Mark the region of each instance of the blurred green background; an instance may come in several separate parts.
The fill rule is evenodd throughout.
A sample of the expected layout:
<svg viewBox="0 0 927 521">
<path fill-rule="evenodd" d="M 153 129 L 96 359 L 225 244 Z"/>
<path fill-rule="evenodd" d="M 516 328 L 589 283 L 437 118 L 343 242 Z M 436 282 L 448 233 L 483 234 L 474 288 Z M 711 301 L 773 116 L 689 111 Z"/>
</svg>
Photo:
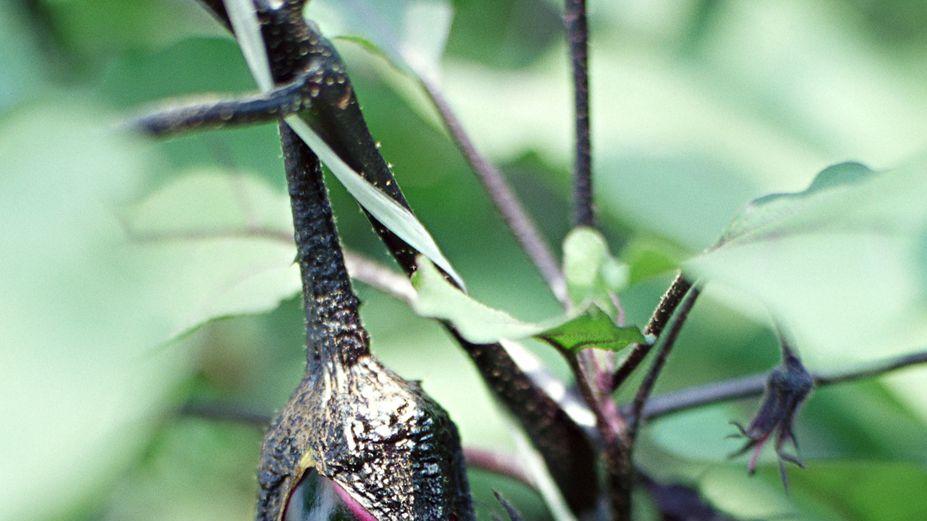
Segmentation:
<svg viewBox="0 0 927 521">
<path fill-rule="evenodd" d="M 132 138 L 119 123 L 165 99 L 207 92 L 242 92 L 255 89 L 236 46 L 194 2 L 186 0 L 8 0 L 0 3 L 0 305 L 0 520 L 252 519 L 260 430 L 175 414 L 184 403 L 221 402 L 269 414 L 283 404 L 303 371 L 302 311 L 292 289 L 292 248 L 280 240 L 170 238 L 147 240 L 161 232 L 287 223 L 281 160 L 274 125 L 190 135 L 159 143 Z M 678 260 L 711 244 L 744 203 L 766 192 L 801 189 L 828 164 L 855 158 L 879 169 L 899 165 L 927 149 L 927 3 L 910 0 L 630 0 L 590 2 L 594 160 L 600 221 L 615 253 L 632 264 L 635 283 L 622 297 L 633 322 L 645 321 Z M 791 494 L 784 493 L 772 459 L 750 480 L 741 461 L 727 461 L 724 455 L 737 447 L 727 420 L 748 420 L 756 402 L 717 406 L 668 418 L 648 426 L 639 462 L 659 477 L 696 484 L 716 505 L 743 519 L 902 520 L 927 517 L 927 374 L 913 370 L 874 381 L 818 390 L 802 413 L 797 428 L 808 470 L 791 472 Z M 558 245 L 569 227 L 568 173 L 571 165 L 571 89 L 557 2 L 538 0 L 457 0 L 442 69 L 442 86 L 480 148 L 501 166 L 552 243 Z M 480 299 L 531 320 L 554 315 L 558 306 L 498 219 L 478 184 L 410 81 L 351 43 L 339 42 L 370 125 L 418 214 Z M 512 429 L 487 395 L 471 365 L 441 330 L 398 303 L 358 283 L 376 354 L 408 379 L 420 379 L 460 425 L 465 444 L 515 453 Z M 660 384 L 661 391 L 765 369 L 777 363 L 775 340 L 754 314 L 735 310 L 711 291 L 700 303 Z M 548 519 L 540 499 L 525 488 L 473 470 L 472 479 L 481 519 L 499 510 L 489 491 L 498 487 L 531 519 Z M 335 209 L 345 245 L 385 261 L 386 256 L 353 201 L 332 181 Z M 531 346 L 560 375 L 565 366 L 543 346 Z M 843 361 L 811 355 L 813 370 L 840 367 Z M 202 317 L 236 315 L 190 330 Z"/>
</svg>

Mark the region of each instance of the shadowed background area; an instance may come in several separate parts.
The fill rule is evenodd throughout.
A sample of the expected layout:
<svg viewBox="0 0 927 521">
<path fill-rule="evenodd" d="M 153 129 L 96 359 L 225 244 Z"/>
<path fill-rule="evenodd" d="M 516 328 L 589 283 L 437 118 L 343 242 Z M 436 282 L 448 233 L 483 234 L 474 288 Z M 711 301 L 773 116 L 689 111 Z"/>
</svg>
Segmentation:
<svg viewBox="0 0 927 521">
<path fill-rule="evenodd" d="M 282 162 L 275 124 L 203 133 L 156 142 L 129 135 L 119 124 L 166 98 L 257 90 L 234 43 L 192 0 L 15 0 L 0 3 L 0 362 L 0 520 L 244 520 L 253 518 L 260 428 L 177 413 L 186 404 L 218 404 L 268 416 L 284 403 L 304 371 L 303 316 L 296 293 Z M 679 261 L 711 244 L 745 203 L 767 192 L 802 190 L 820 170 L 838 161 L 859 160 L 878 170 L 903 165 L 927 149 L 927 4 L 900 0 L 784 0 L 769 3 L 728 0 L 592 0 L 590 4 L 593 161 L 599 221 L 615 255 L 630 264 L 632 285 L 621 295 L 631 323 L 644 323 Z M 757 402 L 718 405 L 662 419 L 644 428 L 638 461 L 658 477 L 691 483 L 723 510 L 744 520 L 781 516 L 813 520 L 912 520 L 927 510 L 927 374 L 915 369 L 881 379 L 818 390 L 798 418 L 797 432 L 808 469 L 791 473 L 791 494 L 783 493 L 773 457 L 763 457 L 758 475 L 748 480 L 743 463 L 724 458 L 738 446 L 728 420 L 748 420 Z M 541 0 L 455 0 L 439 82 L 479 149 L 500 166 L 557 252 L 570 223 L 569 174 L 572 162 L 572 94 L 558 2 Z M 335 40 L 351 73 L 365 116 L 416 212 L 480 300 L 534 321 L 557 314 L 559 305 L 507 230 L 415 83 L 352 42 Z M 486 393 L 471 363 L 440 327 L 369 287 L 356 282 L 373 349 L 386 365 L 424 385 L 458 423 L 465 445 L 520 454 L 513 429 Z M 777 345 L 755 300 L 729 289 L 708 287 L 658 385 L 658 392 L 767 369 L 777 363 Z M 530 520 L 551 519 L 538 495 L 523 485 L 473 469 L 471 479 L 480 520 L 502 512 L 491 491 L 498 490 Z M 914 345 L 881 345 L 846 334 L 839 344 L 799 346 L 812 370 L 833 371 Z M 329 176 L 337 223 L 346 246 L 388 264 L 388 258 L 353 199 Z M 556 353 L 538 343 L 529 347 L 564 379 L 569 372 Z M 916 295 L 927 295 L 927 255 L 922 255 Z M 312 1 L 306 15 L 330 9 L 337 1 Z M 653 519 L 652 507 L 640 496 L 639 519 Z"/>
</svg>

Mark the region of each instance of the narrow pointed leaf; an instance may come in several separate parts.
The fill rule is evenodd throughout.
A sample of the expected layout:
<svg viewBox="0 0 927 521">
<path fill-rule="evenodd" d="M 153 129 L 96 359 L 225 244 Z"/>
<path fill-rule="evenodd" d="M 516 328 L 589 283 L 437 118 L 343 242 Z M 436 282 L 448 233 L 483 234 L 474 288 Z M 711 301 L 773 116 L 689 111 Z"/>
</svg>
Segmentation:
<svg viewBox="0 0 927 521">
<path fill-rule="evenodd" d="M 460 285 L 464 286 L 463 280 L 456 272 L 450 262 L 443 254 L 428 231 L 414 215 L 383 192 L 368 182 L 343 161 L 333 149 L 298 116 L 286 117 L 287 123 L 319 157 L 362 207 L 397 236 L 438 265 Z M 262 90 L 268 91 L 273 85 L 265 51 L 260 35 L 260 28 L 249 0 L 225 0 L 240 46 L 253 75 Z"/>
</svg>

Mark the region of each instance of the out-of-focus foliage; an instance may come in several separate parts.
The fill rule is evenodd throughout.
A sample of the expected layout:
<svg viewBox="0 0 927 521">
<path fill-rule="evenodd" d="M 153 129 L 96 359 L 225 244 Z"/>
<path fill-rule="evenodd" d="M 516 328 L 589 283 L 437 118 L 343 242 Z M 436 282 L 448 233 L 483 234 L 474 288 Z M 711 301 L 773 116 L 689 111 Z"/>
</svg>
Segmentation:
<svg viewBox="0 0 927 521">
<path fill-rule="evenodd" d="M 0 244 L 0 414 L 0 519 L 50 520 L 251 519 L 259 436 L 252 428 L 175 416 L 175 408 L 188 401 L 233 403 L 269 414 L 283 403 L 303 372 L 303 333 L 290 247 L 278 239 L 228 236 L 139 242 L 139 234 L 223 232 L 269 227 L 288 234 L 282 167 L 274 124 L 179 137 L 167 142 L 139 142 L 118 131 L 118 122 L 165 98 L 208 92 L 244 92 L 255 88 L 236 46 L 192 0 L 13 0 L 0 3 L 0 202 L 4 234 Z M 630 286 L 620 294 L 630 323 L 644 322 L 675 265 L 714 242 L 748 201 L 768 193 L 802 190 L 826 165 L 857 159 L 882 172 L 910 164 L 927 146 L 927 43 L 922 28 L 927 5 L 900 0 L 785 0 L 774 2 L 719 0 L 591 0 L 593 128 L 598 209 L 612 251 L 630 267 Z M 717 406 L 661 420 L 645 428 L 639 462 L 662 479 L 686 479 L 724 510 L 746 519 L 790 515 L 800 519 L 855 520 L 913 519 L 927 510 L 922 494 L 927 472 L 927 375 L 916 369 L 876 381 L 818 390 L 803 409 L 796 425 L 808 469 L 791 473 L 791 495 L 784 494 L 771 458 L 753 480 L 724 455 L 737 447 L 726 421 L 748 419 L 755 402 Z M 553 244 L 561 244 L 568 228 L 572 122 L 569 77 L 556 0 L 456 0 L 439 81 L 480 148 L 502 167 Z M 559 313 L 559 306 L 515 245 L 412 81 L 350 41 L 338 41 L 367 117 L 417 213 L 480 299 L 532 321 Z M 509 426 L 489 398 L 468 362 L 437 325 L 416 316 L 400 303 L 359 286 L 375 352 L 408 379 L 420 379 L 460 425 L 465 444 L 515 451 Z M 770 368 L 778 355 L 763 309 L 749 293 L 711 284 L 694 311 L 660 384 L 665 390 Z M 799 347 L 815 371 L 846 367 L 853 356 L 869 358 L 916 347 L 918 329 L 901 327 L 852 346 L 853 330 L 821 331 Z M 816 244 L 792 253 L 768 243 L 760 253 L 791 260 L 775 267 L 779 278 L 813 267 L 840 304 L 880 281 L 839 277 L 855 264 L 837 258 L 854 250 Z M 523 487 L 474 471 L 473 486 L 481 517 L 500 510 L 490 491 L 496 487 L 530 519 L 547 519 L 538 497 Z M 331 182 L 339 228 L 347 245 L 383 260 L 384 252 L 351 198 Z M 212 322 L 165 345 L 171 335 L 208 317 L 246 311 L 260 314 Z M 911 299 L 924 298 L 927 274 L 905 270 Z M 866 195 L 867 206 L 891 195 L 900 213 L 921 194 Z M 879 294 L 869 299 L 883 318 L 903 319 Z M 751 278 L 753 261 L 742 256 L 734 282 Z M 551 349 L 535 349 L 561 375 L 566 370 Z M 927 239 L 921 229 L 916 264 L 925 265 Z M 756 283 L 768 295 L 783 291 L 771 278 Z M 845 354 L 823 341 L 845 339 Z"/>
</svg>

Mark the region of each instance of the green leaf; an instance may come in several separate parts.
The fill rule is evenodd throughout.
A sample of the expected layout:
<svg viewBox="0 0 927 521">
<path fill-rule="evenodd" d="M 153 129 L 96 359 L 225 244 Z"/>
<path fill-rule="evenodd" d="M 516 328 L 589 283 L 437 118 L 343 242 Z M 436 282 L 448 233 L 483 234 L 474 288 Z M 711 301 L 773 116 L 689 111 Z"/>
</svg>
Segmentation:
<svg viewBox="0 0 927 521">
<path fill-rule="evenodd" d="M 605 238 L 597 231 L 588 227 L 576 227 L 568 234 L 564 241 L 564 273 L 571 301 L 577 305 L 592 301 L 599 307 L 615 316 L 617 311 L 613 302 L 613 296 L 626 287 L 629 280 L 630 271 L 628 267 L 611 256 Z"/>
<path fill-rule="evenodd" d="M 366 180 L 343 161 L 333 149 L 299 116 L 293 115 L 284 119 L 291 127 L 322 160 L 356 200 L 375 218 L 401 239 L 437 264 L 463 287 L 464 283 L 422 223 L 409 211 Z M 261 89 L 265 91 L 272 89 L 273 83 L 256 16 L 249 0 L 225 0 L 226 5 L 242 50 L 251 71 Z"/>
<path fill-rule="evenodd" d="M 844 188 L 865 179 L 873 173 L 867 166 L 858 163 L 848 162 L 831 166 L 819 173 L 805 191 L 793 193 L 772 194 L 758 198 L 748 204 L 728 227 L 721 239 L 722 243 L 756 232 L 767 225 L 774 225 L 810 206 L 820 204 L 821 199 L 839 197 Z"/>
<path fill-rule="evenodd" d="M 168 337 L 176 336 L 217 318 L 270 311 L 300 290 L 299 268 L 293 261 L 295 253 L 288 197 L 254 178 L 206 170 L 189 173 L 122 212 L 122 220 L 128 232 L 134 254 L 151 259 L 158 259 L 166 265 L 182 265 L 174 273 L 168 285 L 171 316 L 168 326 Z"/>
<path fill-rule="evenodd" d="M 513 340 L 531 337 L 544 341 L 569 351 L 574 351 L 592 347 L 610 350 L 619 350 L 632 343 L 645 341 L 644 337 L 635 326 L 620 327 L 603 311 L 594 304 L 589 305 L 577 313 L 536 323 L 523 322 L 502 311 L 490 307 L 477 301 L 451 285 L 429 261 L 419 257 L 418 269 L 413 278 L 413 285 L 418 293 L 413 303 L 414 310 L 422 316 L 448 321 L 469 341 L 480 344 L 496 342 L 505 339 Z"/>
<path fill-rule="evenodd" d="M 692 275 L 733 287 L 758 298 L 793 329 L 803 353 L 810 356 L 811 364 L 832 369 L 842 364 L 903 352 L 927 341 L 927 298 L 922 290 L 923 256 L 919 254 L 920 240 L 927 228 L 927 208 L 919 194 L 927 193 L 927 170 L 923 163 L 878 174 L 855 164 L 843 164 L 827 169 L 802 193 L 770 196 L 755 201 L 736 219 L 718 246 L 686 262 L 684 269 Z"/>
<path fill-rule="evenodd" d="M 367 49 L 383 55 L 396 67 L 411 74 L 431 77 L 436 75 L 449 31 L 453 14 L 452 6 L 445 0 L 312 0 L 305 14 L 311 19 L 318 22 L 325 32 L 360 44 Z"/>
<path fill-rule="evenodd" d="M 190 374 L 191 350 L 158 348 L 167 338 L 174 302 L 168 289 L 184 258 L 167 265 L 138 255 L 127 244 L 111 206 L 135 193 L 142 176 L 155 163 L 141 144 L 116 133 L 105 123 L 112 117 L 99 106 L 86 106 L 76 97 L 64 103 L 19 110 L 0 125 L 0 205 L 3 209 L 3 245 L 0 249 L 0 360 L 3 371 L 0 387 L 5 428 L 0 429 L 0 518 L 9 519 L 59 518 L 68 507 L 107 486 L 121 474 L 146 443 L 182 379 Z"/>
<path fill-rule="evenodd" d="M 577 351 L 588 348 L 594 348 L 614 351 L 618 351 L 633 343 L 642 343 L 646 341 L 638 328 L 633 326 L 620 327 L 616 325 L 610 315 L 594 304 L 589 306 L 582 312 L 557 325 L 544 327 L 542 331 L 532 335 L 536 338 L 570 351 Z"/>
</svg>

